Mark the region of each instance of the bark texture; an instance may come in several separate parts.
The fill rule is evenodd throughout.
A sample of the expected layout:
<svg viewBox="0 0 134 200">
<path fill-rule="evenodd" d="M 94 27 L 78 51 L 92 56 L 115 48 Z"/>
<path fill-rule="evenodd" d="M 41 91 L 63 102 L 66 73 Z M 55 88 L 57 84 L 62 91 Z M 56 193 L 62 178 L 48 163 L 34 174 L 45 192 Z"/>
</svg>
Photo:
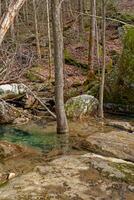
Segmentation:
<svg viewBox="0 0 134 200">
<path fill-rule="evenodd" d="M 57 124 L 57 133 L 64 133 L 68 132 L 68 127 L 67 120 L 64 107 L 64 100 L 63 89 L 64 85 L 63 70 L 63 36 L 61 22 L 61 15 L 60 8 L 61 6 L 59 0 L 51 0 L 52 14 L 52 23 L 53 33 L 54 51 L 54 55 L 55 73 L 55 90 L 56 106 Z"/>
<path fill-rule="evenodd" d="M 0 46 L 2 42 L 6 33 L 10 27 L 11 24 L 13 23 L 14 19 L 17 14 L 19 10 L 22 6 L 24 4 L 25 0 L 12 0 L 8 8 L 7 13 L 4 14 L 0 22 Z"/>
</svg>

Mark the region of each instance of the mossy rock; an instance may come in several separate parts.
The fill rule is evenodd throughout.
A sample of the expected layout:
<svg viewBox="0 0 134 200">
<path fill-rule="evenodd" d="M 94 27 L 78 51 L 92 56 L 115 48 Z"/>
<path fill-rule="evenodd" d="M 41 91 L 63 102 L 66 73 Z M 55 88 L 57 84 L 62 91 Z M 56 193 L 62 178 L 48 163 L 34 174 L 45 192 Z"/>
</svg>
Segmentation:
<svg viewBox="0 0 134 200">
<path fill-rule="evenodd" d="M 65 107 L 66 113 L 69 118 L 78 119 L 78 118 L 80 119 L 85 116 L 90 116 L 91 114 L 95 114 L 98 106 L 98 100 L 94 97 L 90 95 L 78 95 L 80 96 L 73 97 L 68 100 L 65 105 Z"/>
<path fill-rule="evenodd" d="M 134 27 L 130 26 L 124 26 L 123 48 L 123 50 L 120 59 L 119 64 L 117 67 L 113 68 L 112 72 L 109 75 L 109 77 L 106 77 L 106 83 L 108 89 L 109 87 L 109 92 L 106 91 L 105 94 L 105 102 L 108 102 L 117 104 L 125 106 L 130 107 L 130 104 L 133 108 L 134 102 Z M 131 113 L 134 113 L 134 110 L 130 110 Z"/>
<path fill-rule="evenodd" d="M 115 95 L 117 102 L 119 99 L 119 103 L 126 104 L 134 104 L 134 27 L 129 27 L 126 27 L 126 31 L 123 42 L 124 42 L 124 46 L 120 61 L 119 68 L 119 73 L 117 83 L 117 87 L 115 87 Z"/>
<path fill-rule="evenodd" d="M 70 50 L 65 49 L 64 54 L 64 59 L 66 64 L 68 64 L 78 67 L 85 69 L 89 68 L 88 67 L 88 65 L 84 63 L 82 63 L 76 60 L 73 56 L 69 51 Z"/>
<path fill-rule="evenodd" d="M 131 164 L 121 163 L 113 163 L 110 165 L 116 169 L 114 170 L 117 170 L 125 176 L 123 178 L 123 175 L 121 179 L 126 182 L 129 183 L 134 183 L 134 166 L 132 162 L 132 164 L 130 163 Z"/>
</svg>

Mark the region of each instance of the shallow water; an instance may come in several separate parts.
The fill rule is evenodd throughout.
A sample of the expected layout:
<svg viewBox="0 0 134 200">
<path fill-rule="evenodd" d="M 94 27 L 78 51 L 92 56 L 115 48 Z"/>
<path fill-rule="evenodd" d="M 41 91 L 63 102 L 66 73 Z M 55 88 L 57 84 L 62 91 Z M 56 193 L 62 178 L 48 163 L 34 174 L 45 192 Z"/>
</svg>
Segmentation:
<svg viewBox="0 0 134 200">
<path fill-rule="evenodd" d="M 35 124 L 31 124 L 33 123 L 27 125 L 21 126 L 0 126 L 0 140 L 3 140 L 18 144 L 22 145 L 27 146 L 33 147 L 41 150 L 46 153 L 47 152 L 48 152 L 55 148 L 61 148 L 65 146 L 68 142 L 68 138 L 67 136 L 57 135 L 55 129 L 55 125 L 53 124 L 49 125 L 49 126 L 44 128 Z"/>
<path fill-rule="evenodd" d="M 40 125 L 31 122 L 31 123 L 25 125 L 17 126 L 5 125 L 7 126 L 0 126 L 0 140 L 3 140 L 22 145 L 27 146 L 33 147 L 33 148 L 41 150 L 41 151 L 46 153 L 51 151 L 51 150 L 59 148 L 63 150 L 70 149 L 71 145 L 69 144 L 69 140 L 68 135 L 60 135 L 56 134 L 56 124 L 55 122 L 49 123 L 44 127 Z M 109 132 L 115 129 L 112 127 L 105 126 L 101 124 L 99 119 L 92 119 L 87 122 L 88 121 L 83 121 L 76 124 L 76 122 L 71 122 L 69 123 L 70 129 L 70 136 L 72 135 L 74 136 L 75 134 L 83 136 L 88 134 L 88 135 L 101 132 Z M 114 120 L 112 119 L 131 122 L 129 123 L 134 124 L 134 120 L 133 118 L 119 117 L 112 116 L 108 118 Z"/>
</svg>

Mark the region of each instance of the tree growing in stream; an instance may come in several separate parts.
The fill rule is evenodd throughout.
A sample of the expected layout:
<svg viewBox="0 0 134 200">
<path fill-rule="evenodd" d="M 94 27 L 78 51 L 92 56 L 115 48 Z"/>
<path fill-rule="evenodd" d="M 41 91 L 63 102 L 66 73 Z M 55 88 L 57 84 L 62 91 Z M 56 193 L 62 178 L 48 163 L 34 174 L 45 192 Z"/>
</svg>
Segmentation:
<svg viewBox="0 0 134 200">
<path fill-rule="evenodd" d="M 53 34 L 54 52 L 54 56 L 55 74 L 55 94 L 56 106 L 57 124 L 57 133 L 64 133 L 68 132 L 68 127 L 67 120 L 64 107 L 64 97 L 63 90 L 64 86 L 63 67 L 63 36 L 61 22 L 61 4 L 59 0 L 51 0 L 52 12 L 52 22 Z"/>
</svg>

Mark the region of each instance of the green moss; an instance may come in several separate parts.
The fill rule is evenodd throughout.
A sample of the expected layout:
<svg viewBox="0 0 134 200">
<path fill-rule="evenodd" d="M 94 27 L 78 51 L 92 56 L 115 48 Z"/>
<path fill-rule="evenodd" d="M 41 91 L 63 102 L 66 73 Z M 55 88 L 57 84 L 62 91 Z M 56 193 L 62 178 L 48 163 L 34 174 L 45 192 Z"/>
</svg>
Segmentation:
<svg viewBox="0 0 134 200">
<path fill-rule="evenodd" d="M 134 27 L 126 27 L 126 32 L 124 38 L 124 46 L 120 61 L 119 68 L 119 74 L 117 82 L 117 87 L 115 90 L 115 94 L 119 93 L 118 94 L 118 96 L 117 100 L 119 103 L 128 104 L 134 104 L 134 67 Z"/>
<path fill-rule="evenodd" d="M 94 96 L 98 98 L 99 92 L 99 84 L 100 86 L 99 80 L 94 80 L 89 83 L 89 84 L 85 86 L 86 93 L 89 95 L 90 95 Z"/>
<path fill-rule="evenodd" d="M 133 23 L 134 21 L 134 14 L 128 13 L 120 13 L 117 18 L 122 21 L 126 22 L 127 23 Z"/>
<path fill-rule="evenodd" d="M 41 67 L 34 67 L 32 68 L 26 72 L 25 77 L 31 81 L 34 82 L 40 83 L 44 82 L 44 81 L 43 77 L 38 73 L 41 73 Z"/>
<path fill-rule="evenodd" d="M 134 165 L 122 163 L 112 163 L 111 166 L 112 166 L 118 170 L 122 173 L 124 174 L 124 178 L 122 178 L 122 180 L 128 183 L 134 183 Z"/>
<path fill-rule="evenodd" d="M 79 87 L 74 87 L 76 88 L 73 87 L 68 90 L 67 91 L 65 94 L 65 99 L 70 99 L 72 97 L 78 96 L 80 93 L 80 91 Z"/>
<path fill-rule="evenodd" d="M 123 45 L 123 49 L 118 66 L 116 66 L 106 78 L 106 82 L 107 90 L 105 93 L 105 102 L 109 102 L 118 104 L 123 105 L 134 105 L 134 27 L 130 26 L 125 26 L 124 29 Z"/>
</svg>

